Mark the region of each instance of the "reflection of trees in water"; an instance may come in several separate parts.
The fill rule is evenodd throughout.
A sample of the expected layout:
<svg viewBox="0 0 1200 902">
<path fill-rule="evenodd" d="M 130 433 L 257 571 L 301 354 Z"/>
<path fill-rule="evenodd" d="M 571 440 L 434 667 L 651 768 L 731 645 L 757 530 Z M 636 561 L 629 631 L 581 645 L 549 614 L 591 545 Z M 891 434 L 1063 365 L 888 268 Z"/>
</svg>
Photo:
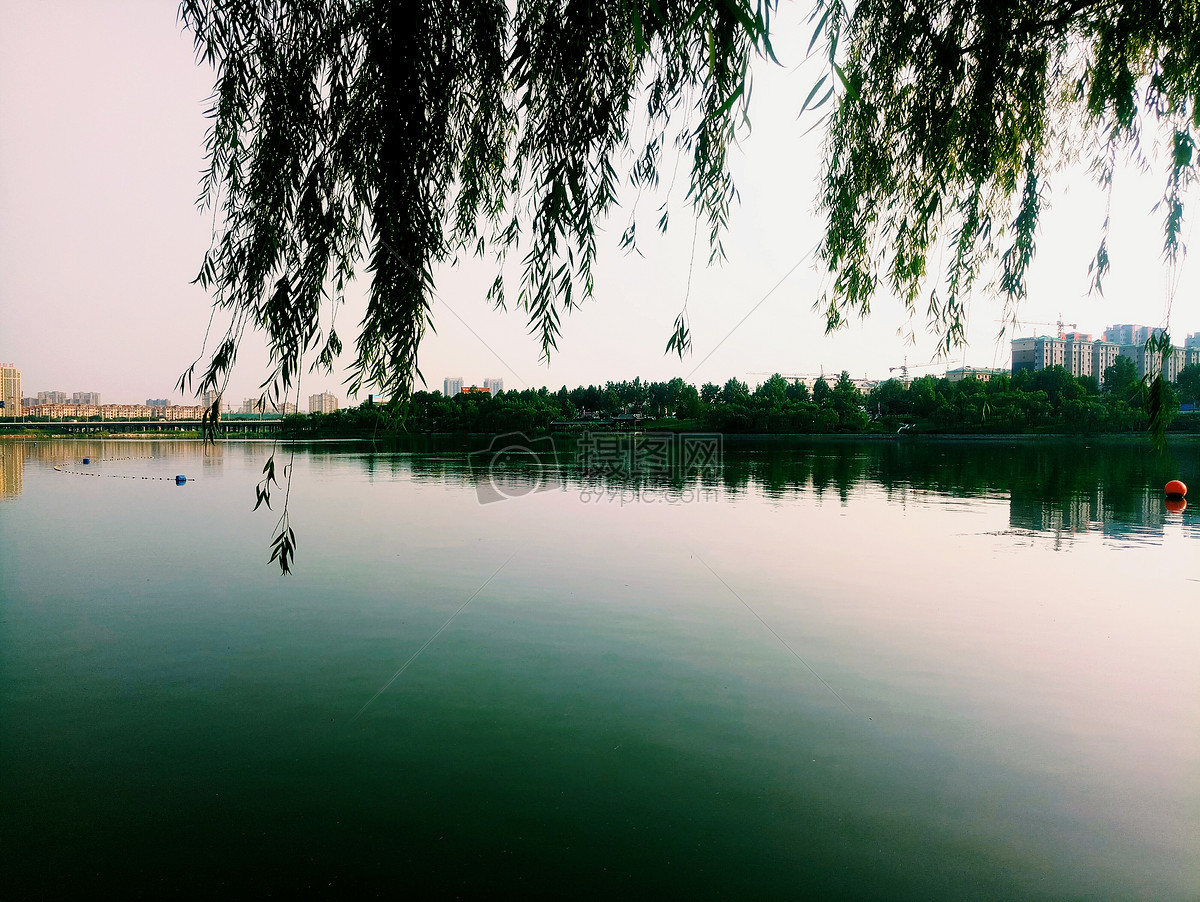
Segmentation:
<svg viewBox="0 0 1200 902">
<path fill-rule="evenodd" d="M 865 489 L 880 488 L 889 499 L 901 500 L 923 492 L 956 497 L 1008 497 L 1012 527 L 1065 533 L 1100 530 L 1114 537 L 1153 529 L 1160 534 L 1167 517 L 1161 487 L 1172 477 L 1200 486 L 1200 444 L 1176 442 L 1168 453 L 1160 456 L 1139 442 L 970 441 L 758 440 L 724 439 L 719 469 L 598 472 L 584 464 L 577 439 L 557 439 L 552 452 L 494 460 L 481 452 L 489 446 L 489 436 L 413 436 L 389 441 L 296 445 L 310 467 L 355 455 L 368 475 L 473 484 L 490 481 L 559 481 L 568 489 L 681 489 L 696 486 L 734 494 L 755 491 L 772 498 L 807 492 L 820 498 L 831 493 L 844 503 Z M 19 494 L 25 460 L 56 463 L 89 456 L 97 460 L 141 454 L 201 461 L 203 469 L 219 466 L 228 455 L 255 462 L 263 456 L 264 443 L 223 442 L 205 447 L 200 442 L 173 440 L 138 442 L 89 440 L 21 442 L 0 444 L 0 497 Z M 1181 516 L 1185 530 L 1200 536 L 1200 501 Z"/>
<path fill-rule="evenodd" d="M 602 477 L 580 465 L 572 443 L 559 441 L 555 457 L 496 462 L 492 467 L 473 465 L 466 454 L 471 442 L 435 443 L 425 438 L 411 456 L 385 455 L 390 471 L 407 470 L 415 478 L 476 482 L 493 478 L 518 480 L 538 477 L 540 467 L 552 468 L 567 487 L 594 487 L 598 480 L 613 488 L 677 488 L 688 485 L 718 487 L 731 494 L 757 490 L 772 498 L 807 492 L 819 497 L 832 493 L 845 502 L 856 493 L 876 486 L 894 500 L 925 492 L 954 497 L 1008 497 L 1013 527 L 1060 532 L 1098 530 L 1113 536 L 1162 530 L 1167 515 L 1161 489 L 1168 479 L 1177 477 L 1200 484 L 1200 446 L 1182 443 L 1160 456 L 1139 442 L 1078 442 L 827 441 L 799 444 L 782 440 L 724 441 L 722 468 L 706 473 L 608 473 Z M 1186 531 L 1200 535 L 1200 509 L 1192 508 L 1181 517 Z"/>
</svg>

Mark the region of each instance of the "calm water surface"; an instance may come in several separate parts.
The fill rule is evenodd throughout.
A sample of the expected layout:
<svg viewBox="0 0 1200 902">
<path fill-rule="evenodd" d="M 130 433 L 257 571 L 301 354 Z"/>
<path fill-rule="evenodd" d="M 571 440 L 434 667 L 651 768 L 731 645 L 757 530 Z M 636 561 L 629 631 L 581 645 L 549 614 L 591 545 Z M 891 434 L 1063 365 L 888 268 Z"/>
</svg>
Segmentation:
<svg viewBox="0 0 1200 902">
<path fill-rule="evenodd" d="M 1200 487 L 1200 445 L 1178 444 L 1163 458 L 1138 445 L 725 443 L 722 468 L 701 478 L 589 477 L 574 466 L 576 448 L 481 469 L 469 443 L 396 449 L 314 444 L 296 450 L 289 508 L 299 547 L 294 575 L 284 579 L 266 561 L 277 511 L 250 511 L 269 445 L 107 441 L 0 445 L 0 896 L 18 898 L 96 895 L 340 895 L 958 899 L 1200 899 L 1200 509 L 1166 511 L 1160 486 L 1174 476 Z"/>
</svg>

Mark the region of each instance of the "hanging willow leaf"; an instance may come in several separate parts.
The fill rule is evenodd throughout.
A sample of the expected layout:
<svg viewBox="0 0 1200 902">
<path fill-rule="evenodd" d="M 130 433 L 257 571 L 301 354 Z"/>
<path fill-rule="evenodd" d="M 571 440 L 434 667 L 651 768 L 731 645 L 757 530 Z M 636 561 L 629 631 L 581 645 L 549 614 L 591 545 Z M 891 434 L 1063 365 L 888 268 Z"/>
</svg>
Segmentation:
<svg viewBox="0 0 1200 902">
<path fill-rule="evenodd" d="M 735 196 L 726 153 L 748 101 L 748 68 L 751 57 L 772 58 L 768 27 L 776 0 L 616 0 L 606 3 L 527 0 L 183 0 L 179 17 L 194 36 L 197 56 L 217 70 L 199 204 L 218 213 L 218 231 L 195 279 L 233 319 L 200 384 L 201 391 L 224 386 L 246 329 L 266 334 L 271 368 L 263 386 L 276 398 L 289 394 L 310 350 L 325 368 L 338 353 L 326 312 L 341 304 L 346 283 L 360 270 L 370 274 L 367 310 L 358 334 L 350 390 L 369 384 L 396 398 L 408 393 L 417 375 L 417 351 L 432 317 L 436 269 L 466 253 L 493 255 L 499 266 L 520 244 L 522 265 L 517 297 L 547 358 L 556 346 L 562 315 L 593 295 L 598 229 L 617 199 L 632 123 L 647 126 L 648 144 L 627 173 L 637 188 L 656 186 L 667 124 L 689 121 L 676 145 L 691 171 L 686 198 L 708 226 L 715 251 Z M 494 286 L 488 297 L 503 306 L 503 291 Z"/>
<path fill-rule="evenodd" d="M 1200 125 L 1200 7 L 1192 0 L 1145 3 L 1135 0 L 1032 0 L 1020 3 L 980 3 L 976 0 L 851 2 L 818 0 L 830 71 L 845 88 L 830 119 L 819 201 L 826 228 L 820 251 L 831 282 L 821 304 L 830 330 L 867 311 L 878 286 L 886 283 L 915 315 L 924 296 L 931 325 L 949 347 L 962 340 L 967 299 L 981 282 L 1011 311 L 1030 290 L 1026 278 L 1052 174 L 1073 161 L 1078 148 L 1095 148 L 1094 167 L 1102 187 L 1110 190 L 1118 156 L 1140 159 L 1140 148 L 1154 133 L 1171 152 L 1163 156 L 1166 184 L 1161 209 L 1166 265 L 1175 266 L 1182 254 L 1183 199 L 1197 178 L 1196 140 Z M 1109 267 L 1107 210 L 1089 280 L 1097 292 Z M 954 304 L 934 302 L 939 291 Z"/>
</svg>

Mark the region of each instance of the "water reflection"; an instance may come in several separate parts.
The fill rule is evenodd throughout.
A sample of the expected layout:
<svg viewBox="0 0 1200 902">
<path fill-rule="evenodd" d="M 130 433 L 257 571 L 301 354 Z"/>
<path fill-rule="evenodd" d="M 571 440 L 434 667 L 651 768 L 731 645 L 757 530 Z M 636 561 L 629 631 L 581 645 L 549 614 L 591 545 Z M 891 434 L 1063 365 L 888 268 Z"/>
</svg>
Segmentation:
<svg viewBox="0 0 1200 902">
<path fill-rule="evenodd" d="M 180 467 L 190 463 L 193 477 L 197 468 L 202 472 L 215 472 L 221 465 L 229 444 L 204 445 L 201 441 L 173 440 L 140 441 L 136 440 L 95 440 L 60 441 L 0 441 L 0 499 L 18 497 L 24 489 L 25 467 L 29 465 L 46 468 L 65 467 L 64 476 L 74 475 L 71 465 L 79 465 L 86 458 L 92 475 L 103 476 L 105 464 L 119 466 L 127 475 L 136 470 L 135 476 L 155 470 L 155 478 L 163 478 L 157 469 L 168 460 Z M 260 452 L 250 446 L 245 453 L 256 455 Z M 139 469 L 138 461 L 147 462 Z"/>
<path fill-rule="evenodd" d="M 0 500 L 21 495 L 26 449 L 24 443 L 14 442 L 1 442 L 0 447 Z"/>
<path fill-rule="evenodd" d="M 1172 522 L 1188 537 L 1200 537 L 1198 509 L 1169 510 L 1161 488 L 1172 477 L 1200 484 L 1200 445 L 1179 443 L 1168 455 L 1159 455 L 1139 442 L 1081 444 L 1053 442 L 825 442 L 803 445 L 781 441 L 725 442 L 721 468 L 701 473 L 600 475 L 582 463 L 571 444 L 560 442 L 556 459 L 496 461 L 485 467 L 473 465 L 466 454 L 441 451 L 374 453 L 363 458 L 369 473 L 380 469 L 390 475 L 408 474 L 416 480 L 493 484 L 510 496 L 524 494 L 532 483 L 544 483 L 551 467 L 558 487 L 595 499 L 606 496 L 619 500 L 649 492 L 663 498 L 711 500 L 714 489 L 727 498 L 747 493 L 782 499 L 802 493 L 848 506 L 859 493 L 881 491 L 890 501 L 905 503 L 925 495 L 971 499 L 1009 499 L 1011 528 L 1055 536 L 1057 548 L 1068 547 L 1071 536 L 1093 532 L 1118 541 L 1158 541 Z"/>
<path fill-rule="evenodd" d="M 314 464 L 333 457 L 358 459 L 369 481 L 399 479 L 472 485 L 483 503 L 549 489 L 575 491 L 589 501 L 639 499 L 649 494 L 658 502 L 709 501 L 751 493 L 779 499 L 802 494 L 848 506 L 860 492 L 881 492 L 888 500 L 902 504 L 929 495 L 969 499 L 1009 499 L 1011 528 L 1056 537 L 1056 547 L 1068 547 L 1073 536 L 1096 533 L 1121 542 L 1159 541 L 1170 524 L 1189 537 L 1200 537 L 1200 506 L 1169 510 L 1161 488 L 1172 477 L 1200 485 L 1200 443 L 1176 440 L 1167 455 L 1158 455 L 1139 440 L 1081 443 L 1050 441 L 909 441 L 833 440 L 800 442 L 790 439 L 724 439 L 718 458 L 693 467 L 598 469 L 580 438 L 560 439 L 529 454 L 504 457 L 488 456 L 484 437 L 419 437 L 389 442 L 333 442 L 286 447 L 260 442 L 226 442 L 205 447 L 201 442 L 181 440 L 136 442 L 107 440 L 12 442 L 0 446 L 0 498 L 20 495 L 26 463 L 53 465 L 89 457 L 98 464 L 138 454 L 170 459 L 200 475 L 215 474 L 229 454 L 245 460 L 261 459 L 270 448 L 285 455 L 295 452 Z"/>
</svg>

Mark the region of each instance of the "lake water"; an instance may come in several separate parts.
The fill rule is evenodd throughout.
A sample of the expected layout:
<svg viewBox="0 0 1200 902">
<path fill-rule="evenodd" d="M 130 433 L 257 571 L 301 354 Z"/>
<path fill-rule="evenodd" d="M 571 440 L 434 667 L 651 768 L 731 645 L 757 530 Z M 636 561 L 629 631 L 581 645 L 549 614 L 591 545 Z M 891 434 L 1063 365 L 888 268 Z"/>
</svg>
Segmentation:
<svg viewBox="0 0 1200 902">
<path fill-rule="evenodd" d="M 1167 511 L 1160 487 L 1174 476 L 1200 487 L 1200 444 L 1176 444 L 1162 457 L 1137 444 L 751 442 L 708 447 L 688 467 L 640 468 L 607 438 L 599 473 L 574 441 L 507 461 L 467 454 L 485 442 L 297 447 L 288 509 L 299 547 L 292 577 L 266 563 L 277 510 L 251 512 L 269 444 L 107 441 L 0 444 L 0 896 L 18 898 L 203 894 L 309 895 L 895 899 L 1200 899 L 1200 507 Z"/>
</svg>

